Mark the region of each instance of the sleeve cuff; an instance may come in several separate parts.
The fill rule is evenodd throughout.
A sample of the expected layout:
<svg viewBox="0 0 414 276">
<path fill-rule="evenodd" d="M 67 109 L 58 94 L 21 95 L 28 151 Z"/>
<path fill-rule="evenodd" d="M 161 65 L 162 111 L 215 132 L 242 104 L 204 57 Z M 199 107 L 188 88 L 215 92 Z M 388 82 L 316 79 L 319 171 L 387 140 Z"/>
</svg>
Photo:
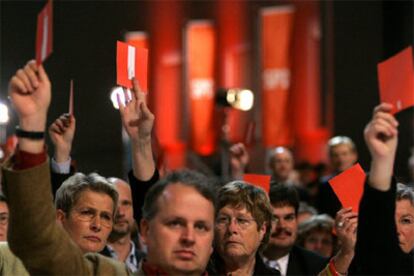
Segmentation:
<svg viewBox="0 0 414 276">
<path fill-rule="evenodd" d="M 66 161 L 58 163 L 54 158 L 51 158 L 51 166 L 52 172 L 60 174 L 68 174 L 70 173 L 71 161 L 72 161 L 70 157 L 68 157 L 70 158 Z"/>
</svg>

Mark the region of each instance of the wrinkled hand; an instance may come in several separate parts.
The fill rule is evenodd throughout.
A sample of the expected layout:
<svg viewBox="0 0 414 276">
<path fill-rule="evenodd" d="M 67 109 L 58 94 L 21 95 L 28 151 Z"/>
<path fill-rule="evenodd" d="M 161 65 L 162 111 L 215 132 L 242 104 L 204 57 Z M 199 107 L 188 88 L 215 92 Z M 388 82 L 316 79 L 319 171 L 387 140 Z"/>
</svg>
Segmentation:
<svg viewBox="0 0 414 276">
<path fill-rule="evenodd" d="M 374 109 L 373 117 L 369 124 L 366 127 L 364 131 L 364 135 L 366 143 L 373 158 L 386 158 L 393 157 L 396 151 L 398 140 L 398 122 L 392 114 L 390 113 L 392 109 L 392 105 L 387 103 L 382 103 Z"/>
<path fill-rule="evenodd" d="M 122 122 L 124 127 L 130 138 L 133 142 L 137 142 L 141 140 L 150 141 L 151 137 L 151 133 L 154 123 L 154 116 L 148 108 L 145 102 L 145 94 L 141 90 L 138 85 L 138 81 L 134 79 L 133 81 L 132 98 L 130 99 L 125 91 L 126 104 L 124 105 L 121 101 L 119 95 L 117 97 Z"/>
<path fill-rule="evenodd" d="M 229 150 L 230 154 L 230 161 L 231 169 L 233 176 L 233 178 L 241 178 L 247 165 L 249 162 L 249 155 L 246 148 L 243 143 L 239 143 L 232 145 Z"/>
<path fill-rule="evenodd" d="M 18 115 L 21 128 L 27 131 L 44 131 L 47 117 L 47 112 L 51 99 L 51 85 L 48 77 L 42 65 L 38 66 L 33 59 L 26 64 L 24 68 L 18 70 L 15 75 L 11 78 L 9 86 L 9 97 Z"/>
<path fill-rule="evenodd" d="M 70 155 L 71 150 L 74 136 L 76 128 L 76 121 L 74 116 L 69 114 L 63 114 L 52 123 L 49 128 L 49 135 L 55 147 L 55 159 L 58 163 L 67 161 Z"/>
<path fill-rule="evenodd" d="M 358 214 L 352 211 L 352 207 L 349 208 L 343 208 L 337 212 L 335 219 L 335 230 L 337 234 L 338 239 L 340 242 L 340 249 L 345 253 L 352 253 L 354 252 L 357 236 Z"/>
</svg>

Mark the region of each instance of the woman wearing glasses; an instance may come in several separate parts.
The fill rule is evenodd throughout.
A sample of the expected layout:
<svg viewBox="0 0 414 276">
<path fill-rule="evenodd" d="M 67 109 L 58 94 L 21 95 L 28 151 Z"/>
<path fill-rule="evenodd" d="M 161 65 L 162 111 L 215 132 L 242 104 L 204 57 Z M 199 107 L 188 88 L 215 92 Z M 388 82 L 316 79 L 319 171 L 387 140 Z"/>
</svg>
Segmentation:
<svg viewBox="0 0 414 276">
<path fill-rule="evenodd" d="M 262 261 L 258 254 L 261 247 L 266 244 L 269 238 L 272 216 L 271 206 L 265 191 L 261 189 L 242 181 L 235 181 L 227 184 L 220 188 L 218 192 L 218 200 L 215 233 L 215 252 L 211 260 L 210 269 L 209 274 L 236 275 L 280 275 L 279 271 L 267 267 Z"/>
<path fill-rule="evenodd" d="M 55 203 L 57 211 L 57 219 L 68 233 L 72 239 L 80 248 L 84 253 L 95 252 L 100 252 L 104 247 L 111 232 L 118 199 L 118 194 L 113 185 L 108 182 L 105 178 L 95 173 L 89 175 L 85 175 L 81 173 L 76 173 L 75 175 L 67 179 L 57 191 L 56 196 Z"/>
</svg>

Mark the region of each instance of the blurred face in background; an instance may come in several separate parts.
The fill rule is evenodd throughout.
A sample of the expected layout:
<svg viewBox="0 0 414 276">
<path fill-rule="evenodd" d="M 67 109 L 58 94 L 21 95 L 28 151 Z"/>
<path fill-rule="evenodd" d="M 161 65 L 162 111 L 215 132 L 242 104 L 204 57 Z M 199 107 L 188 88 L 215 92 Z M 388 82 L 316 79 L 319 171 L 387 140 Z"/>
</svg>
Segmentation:
<svg viewBox="0 0 414 276">
<path fill-rule="evenodd" d="M 309 250 L 315 252 L 320 255 L 328 258 L 332 256 L 333 250 L 334 249 L 333 244 L 333 238 L 332 234 L 325 230 L 321 230 L 315 229 L 305 238 L 304 243 L 304 248 Z"/>
<path fill-rule="evenodd" d="M 0 201 L 0 241 L 7 241 L 7 235 L 9 216 L 9 211 L 7 203 L 3 201 Z"/>
<path fill-rule="evenodd" d="M 334 170 L 338 172 L 341 172 L 349 168 L 354 165 L 357 160 L 357 154 L 354 150 L 350 144 L 347 144 L 343 143 L 332 147 L 330 150 L 330 159 L 331 165 Z"/>
<path fill-rule="evenodd" d="M 117 214 L 116 214 L 114 223 L 113 227 L 113 231 L 116 235 L 120 236 L 124 236 L 130 234 L 134 224 L 133 210 L 131 189 L 128 183 L 120 179 L 118 179 L 114 184 L 119 195 L 118 202 Z"/>
<path fill-rule="evenodd" d="M 270 162 L 270 168 L 273 174 L 277 180 L 282 181 L 286 181 L 289 177 L 293 171 L 294 167 L 294 162 L 293 157 L 291 153 L 288 149 L 281 147 L 277 147 L 279 148 L 276 148 L 275 152 Z"/>
</svg>

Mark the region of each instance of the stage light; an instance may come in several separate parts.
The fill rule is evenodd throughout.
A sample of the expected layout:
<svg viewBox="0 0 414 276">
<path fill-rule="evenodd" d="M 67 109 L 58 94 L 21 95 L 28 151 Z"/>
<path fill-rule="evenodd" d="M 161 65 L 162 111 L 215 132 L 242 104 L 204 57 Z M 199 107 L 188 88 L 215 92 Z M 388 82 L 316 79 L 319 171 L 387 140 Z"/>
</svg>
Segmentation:
<svg viewBox="0 0 414 276">
<path fill-rule="evenodd" d="M 216 102 L 218 105 L 231 107 L 239 110 L 246 111 L 250 110 L 253 106 L 254 102 L 254 95 L 252 91 L 248 89 L 240 88 L 231 88 L 229 89 L 219 89 L 216 94 Z"/>
</svg>

